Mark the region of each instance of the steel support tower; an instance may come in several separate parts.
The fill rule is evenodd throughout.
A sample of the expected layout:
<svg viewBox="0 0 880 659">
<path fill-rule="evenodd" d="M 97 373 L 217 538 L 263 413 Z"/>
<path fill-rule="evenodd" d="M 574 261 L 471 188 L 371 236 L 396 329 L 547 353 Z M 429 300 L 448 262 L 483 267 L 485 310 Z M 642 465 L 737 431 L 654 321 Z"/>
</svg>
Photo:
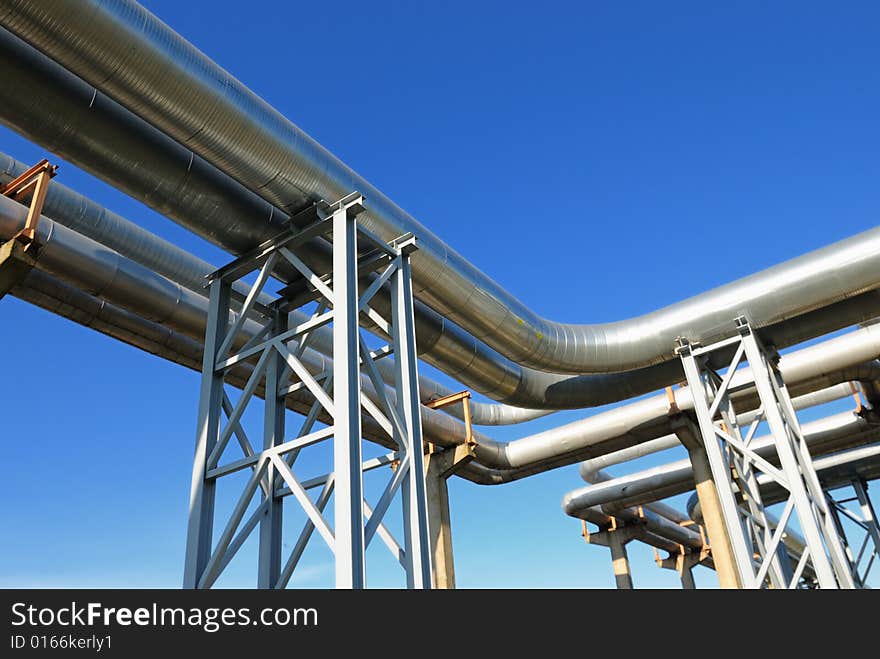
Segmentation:
<svg viewBox="0 0 880 659">
<path fill-rule="evenodd" d="M 876 561 L 880 560 L 880 527 L 874 507 L 868 492 L 868 482 L 855 475 L 848 485 L 852 492 L 852 496 L 841 496 L 838 490 L 836 497 L 831 491 L 826 494 L 830 511 L 834 518 L 842 540 L 855 582 L 858 587 L 865 587 L 870 572 Z M 862 537 L 859 543 L 858 532 Z M 846 526 L 850 527 L 848 532 Z"/>
<path fill-rule="evenodd" d="M 408 234 L 388 244 L 358 224 L 357 215 L 364 210 L 362 195 L 353 192 L 334 204 L 318 203 L 294 218 L 289 229 L 209 276 L 210 305 L 206 332 L 183 588 L 210 588 L 251 534 L 259 527 L 258 588 L 285 588 L 315 530 L 334 555 L 336 588 L 362 588 L 366 586 L 365 550 L 378 536 L 404 568 L 408 588 L 431 588 L 431 570 L 409 254 L 416 249 L 415 238 Z M 216 539 L 214 529 L 217 480 L 239 472 L 250 472 L 236 505 Z M 300 359 L 316 329 L 332 328 L 333 364 L 324 373 L 311 373 Z M 332 471 L 304 479 L 296 460 L 305 448 L 332 441 Z M 308 519 L 284 557 L 282 501 L 290 495 L 296 500 Z M 332 251 L 332 271 L 320 276 L 308 265 L 303 246 L 311 241 L 327 241 Z M 261 445 L 254 448 L 241 420 L 261 389 L 264 397 Z M 363 472 L 385 466 L 393 469 L 379 500 L 371 507 L 364 498 Z M 379 431 L 392 452 L 366 461 L 362 456 L 363 423 Z M 232 368 L 251 368 L 249 378 L 235 405 L 224 386 L 224 375 Z M 399 491 L 402 505 L 403 545 L 399 544 L 382 521 Z M 390 342 L 372 351 L 361 334 L 360 317 L 366 317 Z M 297 432 L 289 432 L 285 421 L 290 400 L 297 400 L 309 410 Z M 389 388 L 377 372 L 375 361 L 394 354 L 396 382 Z M 384 318 L 369 305 L 386 287 L 390 292 L 390 318 Z M 283 287 L 266 303 L 267 284 L 280 270 L 287 273 Z M 294 325 L 289 322 L 290 310 L 309 305 L 310 319 Z M 257 270 L 259 274 L 245 296 L 232 284 Z M 377 274 L 360 295 L 358 280 L 370 271 Z M 261 330 L 243 333 L 244 326 L 257 320 Z M 324 512 L 332 498 L 332 524 Z M 229 448 L 234 436 L 241 450 Z"/>
<path fill-rule="evenodd" d="M 745 318 L 736 318 L 737 336 L 708 346 L 695 346 L 682 337 L 677 346 L 693 401 L 696 424 L 690 433 L 679 434 L 691 455 L 701 508 L 722 586 L 749 588 L 793 588 L 803 584 L 802 579 L 808 564 L 819 588 L 852 588 L 856 585 L 836 524 L 814 468 L 785 384 L 777 367 L 778 353 L 764 346 Z M 789 492 L 778 520 L 767 515 L 758 486 L 758 474 L 765 474 Z M 738 426 L 733 401 L 738 389 L 755 388 L 761 403 L 757 415 L 747 428 Z M 805 549 L 793 566 L 781 544 L 787 529 L 799 529 L 805 538 Z M 765 423 L 775 441 L 775 456 L 764 458 L 750 447 L 760 424 Z M 745 362 L 754 380 L 735 387 L 731 384 L 738 367 Z M 723 376 L 712 365 L 720 360 L 727 368 Z M 732 359 L 723 358 L 732 351 Z"/>
</svg>

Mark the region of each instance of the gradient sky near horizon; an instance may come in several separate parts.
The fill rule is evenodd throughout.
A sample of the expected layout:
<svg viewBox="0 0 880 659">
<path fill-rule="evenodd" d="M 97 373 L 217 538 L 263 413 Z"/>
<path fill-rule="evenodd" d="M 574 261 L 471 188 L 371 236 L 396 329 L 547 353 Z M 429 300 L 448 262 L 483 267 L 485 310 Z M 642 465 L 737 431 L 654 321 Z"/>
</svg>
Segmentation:
<svg viewBox="0 0 880 659">
<path fill-rule="evenodd" d="M 673 3 L 548 2 L 539 6 L 496 2 L 278 2 L 257 13 L 228 0 L 152 1 L 142 3 L 541 315 L 564 322 L 607 322 L 647 312 L 876 226 L 880 205 L 880 40 L 880 5 L 871 2 Z M 0 587 L 178 587 L 181 582 L 199 375 L 7 296 L 0 303 L 3 467 L 0 479 Z M 457 577 L 461 587 L 612 587 L 608 550 L 584 545 L 579 522 L 562 514 L 561 497 L 582 484 L 574 465 L 516 483 L 488 488 L 457 480 L 450 483 Z M 59 159 L 59 181 L 219 266 L 231 257 L 105 184 Z M 630 547 L 636 587 L 677 587 L 677 576 L 654 566 L 651 549 Z M 319 546 L 308 553 L 295 585 L 324 587 L 333 579 L 329 554 Z M 510 440 L 595 413 L 585 410 L 564 412 L 517 427 L 484 430 L 499 440 Z M 402 578 L 382 547 L 370 549 L 370 584 L 398 586 Z M 0 150 L 30 163 L 46 156 L 47 151 L 0 127 Z M 254 543 L 250 541 L 219 585 L 252 587 Z M 844 401 L 803 415 L 807 420 L 852 406 Z M 650 467 L 682 456 L 669 451 L 638 463 Z M 714 572 L 696 570 L 698 586 L 714 586 Z"/>
</svg>

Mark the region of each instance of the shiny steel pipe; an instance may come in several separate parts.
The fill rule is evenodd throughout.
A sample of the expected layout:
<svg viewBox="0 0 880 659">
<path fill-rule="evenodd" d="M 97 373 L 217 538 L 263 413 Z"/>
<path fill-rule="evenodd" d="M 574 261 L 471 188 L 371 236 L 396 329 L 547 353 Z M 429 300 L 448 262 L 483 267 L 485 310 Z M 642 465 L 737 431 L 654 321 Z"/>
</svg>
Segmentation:
<svg viewBox="0 0 880 659">
<path fill-rule="evenodd" d="M 0 87 L 0 120 L 15 131 L 58 154 L 212 242 L 238 254 L 283 229 L 289 217 L 214 168 L 195 155 L 14 36 L 0 28 L 0 56 L 7 66 L 5 84 Z M 525 369 L 506 359 L 424 305 L 416 301 L 416 333 L 420 357 L 477 391 L 502 402 L 547 409 L 599 405 L 650 391 L 676 375 L 643 373 L 585 378 L 566 383 L 567 377 Z M 179 249 L 165 241 L 154 241 L 140 228 L 53 184 L 47 201 L 53 215 L 81 233 L 109 246 L 192 290 L 199 290 L 202 273 Z M 225 227 L 222 236 L 216 232 L 218 226 Z M 256 223 L 253 218 L 268 218 Z"/>
<path fill-rule="evenodd" d="M 477 462 L 467 466 L 460 474 L 464 477 L 479 484 L 496 485 L 510 482 L 583 460 L 648 443 L 669 433 L 669 400 L 666 394 L 661 394 L 508 443 L 497 442 L 480 433 L 475 433 Z M 847 334 L 783 356 L 779 363 L 790 393 L 795 396 L 854 380 L 871 383 L 880 377 L 880 362 L 871 358 L 880 353 L 880 325 L 872 324 Z M 732 397 L 741 408 L 755 407 L 759 403 L 753 390 L 744 387 Z M 686 388 L 674 390 L 674 398 L 680 411 L 691 409 L 693 402 Z M 741 387 L 751 380 L 745 368 L 734 376 L 732 387 Z"/>
<path fill-rule="evenodd" d="M 615 510 L 648 503 L 686 492 L 693 488 L 693 474 L 689 459 L 685 459 L 580 488 L 566 494 L 563 500 L 563 508 L 568 515 L 577 516 L 578 510 L 599 505 L 608 515 L 613 515 Z M 852 412 L 846 412 L 802 425 L 803 434 L 813 456 L 818 456 L 854 445 L 876 442 L 880 436 L 880 430 L 874 422 Z M 765 436 L 754 440 L 751 445 L 755 452 L 771 461 L 775 458 L 773 437 Z"/>
<path fill-rule="evenodd" d="M 287 217 L 194 154 L 131 113 L 8 32 L 0 28 L 0 54 L 6 64 L 5 83 L 0 89 L 0 120 L 24 136 L 52 150 L 187 227 L 235 253 L 273 235 Z M 463 383 L 467 387 L 501 402 L 527 408 L 560 409 L 601 405 L 644 394 L 683 379 L 680 366 L 676 361 L 624 373 L 570 376 L 546 373 L 514 364 L 425 305 L 416 302 L 416 333 L 420 357 Z M 880 294 L 872 291 L 791 320 L 762 330 L 764 340 L 783 347 L 880 315 Z M 163 251 L 161 258 L 174 268 L 173 255 Z M 258 223 L 253 217 L 270 218 Z M 105 235 L 93 237 L 104 243 Z"/>
<path fill-rule="evenodd" d="M 44 216 L 36 227 L 41 247 L 38 266 L 69 281 L 76 286 L 121 305 L 149 320 L 164 323 L 198 341 L 203 335 L 206 312 L 206 298 L 177 284 Z M 499 443 L 478 434 L 477 456 L 484 466 L 509 470 L 524 469 L 541 471 L 575 461 L 634 442 L 659 436 L 646 434 L 666 427 L 669 400 L 661 395 L 618 408 L 591 418 L 506 444 Z M 827 386 L 843 379 L 877 379 L 870 364 L 864 373 L 841 375 L 841 370 L 880 354 L 880 325 L 869 325 L 849 334 L 783 357 L 779 366 L 793 394 L 806 380 L 813 386 Z M 23 226 L 27 210 L 24 206 L 0 196 L 0 236 L 8 238 Z M 686 388 L 673 392 L 679 410 L 693 407 Z M 437 444 L 462 443 L 464 433 L 449 431 L 450 440 L 438 439 Z M 312 359 L 327 368 L 326 358 L 316 353 Z M 735 386 L 741 383 L 746 374 L 738 373 L 733 380 Z M 747 400 L 751 393 L 737 394 L 737 400 Z M 254 326 L 248 333 L 259 331 Z"/>
<path fill-rule="evenodd" d="M 63 216 L 70 224 L 96 234 L 95 227 L 103 227 L 113 243 L 138 258 L 140 263 L 128 258 L 62 224 L 44 216 L 37 227 L 42 245 L 38 261 L 39 267 L 144 319 L 160 323 L 201 343 L 207 319 L 208 302 L 200 282 L 215 268 L 54 181 L 49 187 L 44 210 L 55 216 Z M 544 410 L 530 410 L 473 401 L 471 411 L 474 423 L 492 425 L 518 422 L 546 414 Z M 0 200 L 0 238 L 7 239 L 23 227 L 27 208 L 5 197 Z M 449 388 L 420 375 L 420 395 L 425 402 L 454 393 Z M 304 359 L 320 372 L 331 364 L 324 352 L 305 350 Z M 14 177 L 23 166 L 9 157 L 1 160 L 0 182 Z M 393 362 L 379 359 L 376 367 L 387 383 L 395 378 Z M 327 331 L 315 336 L 317 347 L 332 353 L 332 338 Z M 244 327 L 238 345 L 261 329 L 256 321 L 248 320 Z M 183 285 L 150 270 L 149 266 L 155 264 L 182 279 Z M 444 412 L 461 417 L 460 406 L 450 406 Z M 306 315 L 296 312 L 294 322 L 303 322 Z M 241 286 L 241 292 L 246 293 L 249 287 Z"/>
<path fill-rule="evenodd" d="M 9 33 L 0 28 L 0 57 L 6 65 L 7 76 L 0 90 L 0 120 L 10 128 L 84 169 L 213 243 L 238 255 L 286 228 L 290 216 L 261 199 L 194 154 Z M 417 342 L 421 357 L 475 390 L 496 398 L 514 398 L 524 371 L 417 301 Z M 77 230 L 118 250 L 125 244 L 128 256 L 143 263 L 145 257 L 152 257 L 149 267 L 188 287 L 198 286 L 200 274 L 182 261 L 180 251 L 147 239 L 137 227 L 117 233 L 121 224 L 110 214 L 66 204 L 63 198 L 53 211 L 70 207 Z M 531 390 L 541 390 L 541 385 L 532 383 Z M 375 304 L 384 303 L 380 295 Z"/>
<path fill-rule="evenodd" d="M 814 459 L 813 464 L 823 489 L 828 491 L 847 486 L 854 480 L 870 481 L 880 478 L 880 444 L 873 444 L 843 451 Z M 763 503 L 769 506 L 785 500 L 789 493 L 776 482 L 764 474 L 759 474 L 757 479 Z M 691 518 L 699 521 L 702 517 L 699 503 L 696 497 L 691 497 L 687 503 L 688 514 Z"/>
<path fill-rule="evenodd" d="M 538 464 L 543 469 L 548 462 L 558 466 L 634 446 L 643 442 L 665 436 L 671 432 L 669 416 L 672 402 L 679 411 L 685 412 L 693 409 L 693 400 L 688 387 L 672 389 L 672 401 L 665 393 L 652 396 L 546 431 L 507 443 L 496 442 L 480 437 L 476 449 L 478 458 L 483 465 L 507 471 L 506 478 L 519 478 L 532 474 L 531 468 Z M 792 397 L 852 380 L 880 380 L 880 365 L 875 359 L 880 353 L 880 325 L 871 324 L 851 332 L 782 356 L 779 362 L 779 369 Z M 759 403 L 756 391 L 747 386 L 752 380 L 748 368 L 742 368 L 732 377 L 731 388 L 738 391 L 731 398 L 740 409 L 754 409 Z"/>
<path fill-rule="evenodd" d="M 10 291 L 13 296 L 166 360 L 200 372 L 202 366 L 203 346 L 199 341 L 80 290 L 47 273 L 35 268 Z M 437 411 L 422 407 L 421 412 L 424 433 L 427 440 L 447 445 L 464 442 L 466 437 L 464 425 L 452 418 Z M 389 448 L 395 448 L 390 437 L 366 414 L 363 419 L 364 437 Z M 286 397 L 288 409 L 306 415 L 315 400 L 306 390 L 301 390 Z M 226 382 L 242 389 L 253 371 L 253 364 L 242 363 L 227 371 Z M 372 401 L 379 403 L 371 380 L 362 376 L 362 390 Z M 303 360 L 312 372 L 318 372 L 322 367 L 304 356 Z M 330 424 L 334 421 L 323 410 L 319 415 L 319 421 Z M 262 382 L 256 389 L 255 395 L 262 397 L 265 391 Z M 387 390 L 386 395 L 393 401 L 393 391 Z"/>
<path fill-rule="evenodd" d="M 452 446 L 463 442 L 465 437 L 464 429 L 460 424 L 442 414 L 423 409 L 423 414 L 426 434 L 436 443 L 446 446 Z M 41 230 L 41 238 L 52 256 L 64 262 L 65 253 L 54 253 L 58 246 L 65 244 L 62 236 L 75 233 L 69 229 L 51 223 L 44 217 L 40 224 Z M 795 372 L 802 376 L 809 376 L 822 371 L 823 361 L 817 358 L 815 354 L 820 345 L 806 350 L 812 351 L 803 356 L 796 353 L 785 358 L 790 360 Z M 181 343 L 181 339 L 176 337 L 169 328 L 148 321 L 144 321 L 150 328 L 146 331 L 141 331 L 142 335 L 162 338 L 153 342 L 163 347 L 170 341 L 174 345 Z M 572 462 L 568 456 L 563 445 L 558 448 L 560 454 L 552 456 L 530 467 L 534 473 Z M 8 210 L 18 211 L 18 222 L 5 227 L 6 231 L 16 230 L 23 220 L 25 208 L 14 202 L 0 200 L 0 211 L 5 206 L 9 206 Z M 329 360 L 317 355 L 309 364 L 315 372 L 329 368 Z M 198 367 L 200 357 L 197 350 L 190 347 L 184 350 L 176 349 L 190 356 L 189 367 Z M 478 456 L 484 452 L 481 448 L 487 445 L 503 446 L 478 433 L 476 438 L 479 443 Z M 836 365 L 847 364 L 832 352 L 824 361 Z M 813 371 L 797 370 L 800 363 L 812 364 Z M 880 327 L 872 325 L 856 332 L 869 333 Z M 191 337 L 182 337 L 191 345 L 198 345 L 198 339 Z M 104 301 L 100 301 L 99 309 L 107 310 L 113 307 Z M 133 340 L 117 336 L 140 347 L 145 347 Z M 527 444 L 535 438 L 525 438 L 518 441 Z M 144 348 L 157 354 L 161 354 L 157 349 Z M 117 263 L 126 263 L 117 254 Z M 365 389 L 370 390 L 370 383 L 365 382 Z M 71 307 L 70 297 L 64 303 Z M 175 361 L 182 361 L 166 355 L 162 355 Z M 132 313 L 125 312 L 130 322 Z M 87 242 L 87 240 L 79 236 L 78 241 Z M 308 361 L 310 351 L 303 357 Z M 55 240 L 48 240 L 48 236 L 53 236 Z M 838 345 L 844 337 L 837 340 Z M 120 279 L 129 279 L 130 275 Z M 130 304 L 132 299 L 125 300 Z M 125 328 L 129 333 L 131 328 Z M 44 251 L 43 258 L 47 257 Z M 102 331 L 107 330 L 96 327 Z"/>
<path fill-rule="evenodd" d="M 366 195 L 370 210 L 362 217 L 366 226 L 388 240 L 408 231 L 418 235 L 422 248 L 413 258 L 417 297 L 514 362 L 540 370 L 574 373 L 619 372 L 670 361 L 676 336 L 707 343 L 732 335 L 731 319 L 744 314 L 757 329 L 784 321 L 880 286 L 880 230 L 875 229 L 666 308 L 632 319 L 604 324 L 574 325 L 544 320 L 475 267 L 324 148 L 136 2 L 129 0 L 9 0 L 0 11 L 0 23 L 218 168 L 290 214 L 317 198 L 335 199 L 355 189 Z M 215 229 L 221 234 L 226 228 L 221 217 Z"/>
<path fill-rule="evenodd" d="M 154 322 L 160 322 L 197 340 L 203 336 L 206 316 L 206 299 L 174 282 L 43 216 L 37 228 L 39 241 L 42 245 L 38 266 L 82 289 L 120 305 Z M 667 432 L 668 400 L 662 394 L 590 418 L 507 444 L 499 443 L 478 434 L 477 456 L 485 466 L 504 469 L 526 468 L 543 470 L 575 461 L 646 439 L 652 439 Z M 797 383 L 810 378 L 821 387 L 838 382 L 825 382 L 839 376 L 839 371 L 853 364 L 854 355 L 859 363 L 879 353 L 880 325 L 870 325 L 847 335 L 784 357 L 779 365 L 792 391 L 797 394 Z M 10 199 L 0 198 L 0 236 L 8 237 L 24 225 L 26 208 Z M 675 399 L 681 411 L 692 407 L 686 388 L 675 391 Z M 248 320 L 245 337 L 259 331 L 257 324 Z M 312 357 L 316 363 L 327 364 L 326 358 L 317 354 Z"/>
<path fill-rule="evenodd" d="M 591 483 L 596 482 L 595 477 L 600 471 L 608 467 L 640 458 L 650 454 L 676 447 L 682 446 L 676 434 L 669 434 L 662 437 L 609 453 L 582 462 L 579 467 L 579 473 L 584 480 Z M 797 396 L 792 399 L 792 405 L 795 410 L 800 410 L 848 397 L 853 395 L 852 383 L 847 382 L 842 383 L 816 391 Z M 758 411 L 754 410 L 737 415 L 737 423 L 741 426 L 747 425 L 753 421 Z"/>
</svg>

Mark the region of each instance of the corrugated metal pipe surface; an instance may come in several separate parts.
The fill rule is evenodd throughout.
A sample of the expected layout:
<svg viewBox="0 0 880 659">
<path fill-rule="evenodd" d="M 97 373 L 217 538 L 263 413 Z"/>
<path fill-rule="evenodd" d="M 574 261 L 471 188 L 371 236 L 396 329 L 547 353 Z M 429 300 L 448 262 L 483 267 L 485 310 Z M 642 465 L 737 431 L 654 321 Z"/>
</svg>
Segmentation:
<svg viewBox="0 0 880 659">
<path fill-rule="evenodd" d="M 652 313 L 619 322 L 582 325 L 558 323 L 540 317 L 461 256 L 364 179 L 136 2 L 125 0 L 7 0 L 0 9 L 1 24 L 275 206 L 291 214 L 317 198 L 333 200 L 355 189 L 366 195 L 370 210 L 362 217 L 368 227 L 388 240 L 408 231 L 417 234 L 421 247 L 413 262 L 417 297 L 515 363 L 541 370 L 578 374 L 625 371 L 662 363 L 671 359 L 677 335 L 706 343 L 732 334 L 731 318 L 744 314 L 756 328 L 770 326 L 880 286 L 880 230 L 873 230 Z M 220 238 L 249 229 L 219 216 L 212 228 Z M 253 216 L 250 223 L 267 223 L 268 217 Z"/>
</svg>

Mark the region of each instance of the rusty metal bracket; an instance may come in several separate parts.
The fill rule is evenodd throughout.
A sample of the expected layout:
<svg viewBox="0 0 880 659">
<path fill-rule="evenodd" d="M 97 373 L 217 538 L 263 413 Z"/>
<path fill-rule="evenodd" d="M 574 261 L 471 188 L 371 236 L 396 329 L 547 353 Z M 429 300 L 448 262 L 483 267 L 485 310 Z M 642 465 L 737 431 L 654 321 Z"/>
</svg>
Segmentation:
<svg viewBox="0 0 880 659">
<path fill-rule="evenodd" d="M 44 205 L 49 182 L 57 173 L 57 165 L 50 164 L 48 160 L 44 159 L 5 185 L 0 186 L 0 194 L 20 202 L 31 194 L 29 209 L 24 228 L 12 238 L 25 245 L 26 249 L 36 242 L 36 230 Z"/>
<path fill-rule="evenodd" d="M 429 458 L 430 472 L 441 478 L 446 479 L 454 475 L 466 465 L 473 461 L 476 456 L 472 445 L 463 444 L 443 449 L 432 443 L 425 441 L 425 448 L 426 454 Z"/>
<path fill-rule="evenodd" d="M 471 392 L 467 390 L 423 403 L 424 406 L 430 409 L 438 409 L 461 402 L 463 406 L 463 412 L 466 435 L 465 444 L 472 449 L 476 446 L 476 442 L 473 437 L 473 432 L 469 401 L 471 398 Z"/>
<path fill-rule="evenodd" d="M 39 246 L 36 240 L 36 229 L 43 209 L 49 181 L 56 175 L 57 167 L 44 159 L 5 185 L 0 185 L 0 194 L 22 203 L 30 195 L 29 209 L 24 227 L 9 240 L 0 245 L 0 299 L 25 278 L 35 265 Z"/>
<path fill-rule="evenodd" d="M 681 413 L 681 411 L 677 404 L 676 398 L 672 386 L 667 386 L 665 389 L 668 405 L 667 413 L 670 417 Z"/>
<path fill-rule="evenodd" d="M 855 413 L 859 415 L 863 414 L 867 407 L 862 398 L 864 392 L 860 384 L 853 382 L 849 382 L 850 386 L 856 405 Z"/>
</svg>

